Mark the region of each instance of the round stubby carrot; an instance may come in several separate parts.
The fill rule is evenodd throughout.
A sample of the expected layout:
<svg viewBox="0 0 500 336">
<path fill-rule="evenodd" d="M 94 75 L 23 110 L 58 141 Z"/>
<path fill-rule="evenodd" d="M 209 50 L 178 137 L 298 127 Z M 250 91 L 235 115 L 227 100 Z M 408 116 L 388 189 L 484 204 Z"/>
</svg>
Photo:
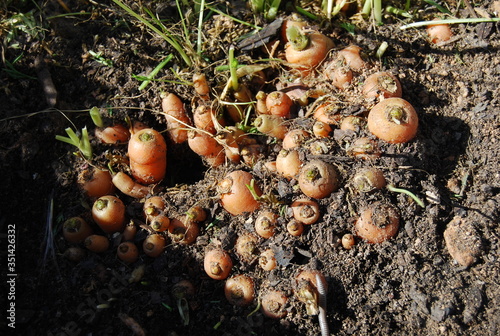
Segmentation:
<svg viewBox="0 0 500 336">
<path fill-rule="evenodd" d="M 402 98 L 387 98 L 373 107 L 368 116 L 367 126 L 370 132 L 378 138 L 390 143 L 396 144 L 408 142 L 416 136 L 418 128 L 418 116 L 415 110 L 411 104 Z"/>
<path fill-rule="evenodd" d="M 112 233 L 122 231 L 124 227 L 125 221 L 125 206 L 121 200 L 116 197 L 111 195 L 107 195 L 100 198 L 94 202 L 92 210 L 92 215 L 94 220 L 104 232 L 108 233 Z"/>
<path fill-rule="evenodd" d="M 217 189 L 221 196 L 221 202 L 224 209 L 235 216 L 246 212 L 252 212 L 260 206 L 260 202 L 255 199 L 247 186 L 252 185 L 253 175 L 247 172 L 240 170 L 236 170 L 227 175 L 224 179 L 219 182 Z M 262 192 L 258 185 L 254 184 L 253 190 L 257 196 L 261 196 Z"/>
<path fill-rule="evenodd" d="M 321 199 L 327 197 L 334 191 L 338 189 L 338 176 L 335 169 L 332 164 L 319 160 L 315 159 L 304 165 L 301 169 L 298 179 L 300 189 L 305 195 L 312 198 Z"/>
<path fill-rule="evenodd" d="M 93 233 L 93 231 L 89 224 L 81 217 L 72 217 L 64 222 L 63 227 L 63 235 L 65 239 L 69 242 L 74 243 L 80 243 L 84 241 L 87 237 Z"/>
<path fill-rule="evenodd" d="M 270 114 L 275 115 L 286 118 L 290 118 L 291 109 L 294 103 L 290 97 L 286 93 L 278 91 L 275 91 L 267 95 L 266 100 L 266 104 L 267 110 Z"/>
<path fill-rule="evenodd" d="M 362 210 L 360 215 L 355 224 L 355 229 L 358 236 L 370 243 L 380 243 L 395 236 L 399 228 L 399 220 L 400 218 L 399 213 L 393 205 L 381 202 L 377 202 Z"/>
<path fill-rule="evenodd" d="M 209 251 L 205 254 L 204 261 L 204 269 L 208 276 L 213 279 L 218 280 L 223 280 L 228 277 L 232 267 L 233 263 L 229 253 L 224 250 L 220 248 L 216 248 Z"/>
<path fill-rule="evenodd" d="M 128 153 L 130 160 L 130 167 L 133 175 L 137 182 L 148 185 L 161 181 L 164 177 L 166 172 L 167 158 L 166 159 L 167 146 L 163 137 L 160 133 L 150 128 L 141 130 L 134 134 L 129 142 L 128 149 Z"/>
<path fill-rule="evenodd" d="M 355 71 L 360 71 L 367 66 L 365 61 L 361 58 L 360 54 L 361 48 L 355 45 L 351 45 L 338 52 L 338 58 L 344 62 L 347 66 Z"/>
<path fill-rule="evenodd" d="M 435 24 L 433 25 L 428 25 L 426 30 L 430 41 L 435 44 L 447 41 L 451 38 L 453 34 L 448 24 Z M 437 17 L 434 21 L 439 20 Z"/>
<path fill-rule="evenodd" d="M 326 36 L 318 32 L 314 32 L 307 35 L 300 32 L 298 28 L 293 26 L 287 29 L 287 35 L 289 39 L 289 42 L 286 47 L 285 52 L 286 60 L 290 63 L 302 66 L 306 71 L 317 66 L 318 64 L 322 62 L 334 45 L 332 40 Z"/>
<path fill-rule="evenodd" d="M 402 97 L 402 87 L 397 77 L 393 74 L 389 72 L 377 72 L 367 77 L 363 86 L 362 91 L 363 95 L 368 98 L 374 98 L 381 97 L 385 98 L 398 97 Z"/>
<path fill-rule="evenodd" d="M 172 240 L 172 242 L 177 243 L 183 245 L 188 245 L 194 243 L 198 236 L 200 231 L 198 224 L 185 216 L 180 217 L 182 218 L 173 218 L 168 228 L 169 236 Z"/>
<path fill-rule="evenodd" d="M 162 106 L 163 112 L 166 116 L 168 131 L 169 135 L 173 142 L 178 143 L 182 143 L 188 140 L 187 131 L 188 126 L 192 126 L 191 121 L 187 115 L 183 102 L 174 93 L 170 93 L 164 97 L 162 101 Z"/>
<path fill-rule="evenodd" d="M 106 170 L 101 170 L 97 168 L 89 168 L 91 169 L 86 169 L 81 172 L 78 177 L 78 182 L 83 190 L 88 196 L 92 198 L 96 198 L 110 194 L 112 194 L 114 190 L 114 186 L 112 182 L 112 178 L 110 172 Z"/>
</svg>

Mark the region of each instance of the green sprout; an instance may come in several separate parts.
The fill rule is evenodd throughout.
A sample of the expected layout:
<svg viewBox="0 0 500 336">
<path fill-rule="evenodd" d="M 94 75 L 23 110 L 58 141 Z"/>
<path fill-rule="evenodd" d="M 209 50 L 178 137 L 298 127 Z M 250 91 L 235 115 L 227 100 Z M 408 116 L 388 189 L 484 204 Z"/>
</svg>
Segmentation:
<svg viewBox="0 0 500 336">
<path fill-rule="evenodd" d="M 102 52 L 97 52 L 97 53 L 91 50 L 89 50 L 89 53 L 92 59 L 101 64 L 109 67 L 113 67 L 113 63 L 112 60 L 108 59 L 105 58 L 102 54 Z"/>
<path fill-rule="evenodd" d="M 440 5 L 434 1 L 430 0 L 423 0 L 427 3 L 433 6 L 437 9 L 443 13 L 450 15 L 452 14 L 448 9 Z"/>
<path fill-rule="evenodd" d="M 396 188 L 394 185 L 390 184 L 388 186 L 387 184 L 387 189 L 393 192 L 397 192 L 405 194 L 411 197 L 420 207 L 425 208 L 425 205 L 423 201 L 414 194 L 408 190 L 400 188 Z"/>
<path fill-rule="evenodd" d="M 96 107 L 92 107 L 89 112 L 92 120 L 94 124 L 98 127 L 103 127 L 104 125 L 103 121 L 99 112 L 99 109 Z"/>
<path fill-rule="evenodd" d="M 21 72 L 15 68 L 15 64 L 20 61 L 23 56 L 23 53 L 19 54 L 11 63 L 9 60 L 5 59 L 4 64 L 5 62 L 5 66 L 3 70 L 4 71 L 12 78 L 17 79 L 37 79 L 36 77 L 30 76 Z"/>
<path fill-rule="evenodd" d="M 238 62 L 236 58 L 234 56 L 234 46 L 231 46 L 229 50 L 229 67 L 231 78 L 231 87 L 235 92 L 239 90 L 239 85 L 238 76 L 236 70 L 238 66 Z"/>
<path fill-rule="evenodd" d="M 140 91 L 146 88 L 147 86 L 166 65 L 173 58 L 173 54 L 170 54 L 162 61 L 146 76 L 141 76 L 133 75 L 132 77 L 142 82 L 138 89 Z"/>
<path fill-rule="evenodd" d="M 252 9 L 254 13 L 263 13 L 264 16 L 266 20 L 273 20 L 276 18 L 280 4 L 281 4 L 281 0 L 250 0 L 250 4 Z"/>
<path fill-rule="evenodd" d="M 88 132 L 86 127 L 83 128 L 81 134 L 81 138 L 78 137 L 71 127 L 65 128 L 68 137 L 63 136 L 59 135 L 56 135 L 56 140 L 62 141 L 77 147 L 81 154 L 88 160 L 92 160 L 92 148 L 89 141 Z"/>
<path fill-rule="evenodd" d="M 173 308 L 168 305 L 167 304 L 162 302 L 162 304 L 165 308 L 171 312 L 173 311 Z"/>
</svg>

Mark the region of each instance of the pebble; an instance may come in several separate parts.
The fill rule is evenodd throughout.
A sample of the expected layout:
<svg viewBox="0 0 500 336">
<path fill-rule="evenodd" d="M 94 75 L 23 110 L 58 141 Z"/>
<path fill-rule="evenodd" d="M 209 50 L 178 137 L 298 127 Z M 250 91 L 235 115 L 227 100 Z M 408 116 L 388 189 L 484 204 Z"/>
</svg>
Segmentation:
<svg viewBox="0 0 500 336">
<path fill-rule="evenodd" d="M 449 222 L 445 231 L 444 232 L 444 237 L 447 249 L 453 259 L 466 268 L 476 262 L 478 256 L 482 251 L 482 247 L 481 238 L 471 223 L 460 217 L 456 216 Z"/>
</svg>

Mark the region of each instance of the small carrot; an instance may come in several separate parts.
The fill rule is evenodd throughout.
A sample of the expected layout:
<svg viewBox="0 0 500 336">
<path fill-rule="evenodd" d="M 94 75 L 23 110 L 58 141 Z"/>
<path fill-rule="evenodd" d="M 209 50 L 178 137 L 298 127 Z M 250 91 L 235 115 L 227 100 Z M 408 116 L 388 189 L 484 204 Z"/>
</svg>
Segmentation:
<svg viewBox="0 0 500 336">
<path fill-rule="evenodd" d="M 109 195 L 99 198 L 94 204 L 92 210 L 92 215 L 94 220 L 104 232 L 108 233 L 112 233 L 122 231 L 124 227 L 125 221 L 125 206 L 121 200 L 114 196 Z"/>
<path fill-rule="evenodd" d="M 133 135 L 129 142 L 128 149 L 128 153 L 130 160 L 130 166 L 133 176 L 139 183 L 148 184 L 157 183 L 165 177 L 167 161 L 166 155 L 167 147 L 164 139 L 162 135 L 153 129 L 143 129 Z"/>
<path fill-rule="evenodd" d="M 120 124 L 115 125 L 106 127 L 107 128 L 96 128 L 95 133 L 96 137 L 100 139 L 103 143 L 108 144 L 122 144 L 127 142 L 130 136 L 129 130 L 124 126 Z"/>
<path fill-rule="evenodd" d="M 170 93 L 164 97 L 162 101 L 162 105 L 163 113 L 166 117 L 167 126 L 170 137 L 174 143 L 184 143 L 187 139 L 187 128 L 192 125 L 191 121 L 187 115 L 183 102 L 174 93 Z"/>
<path fill-rule="evenodd" d="M 122 172 L 118 172 L 112 179 L 113 184 L 123 193 L 128 196 L 136 198 L 143 198 L 149 194 L 149 188 L 145 186 L 138 183 L 134 182 L 132 178 L 126 174 Z"/>
<path fill-rule="evenodd" d="M 196 93 L 204 100 L 208 100 L 209 98 L 210 88 L 207 80 L 205 74 L 201 73 L 195 73 L 193 76 L 193 85 Z"/>
<path fill-rule="evenodd" d="M 304 70 L 306 73 L 319 64 L 324 60 L 330 50 L 334 45 L 332 40 L 326 36 L 318 32 L 307 34 L 302 33 L 297 27 L 292 26 L 287 29 L 287 36 L 289 40 L 285 50 L 285 57 L 288 62 L 299 66 L 299 70 Z"/>
<path fill-rule="evenodd" d="M 105 195 L 112 194 L 114 190 L 114 186 L 112 182 L 112 178 L 108 170 L 102 170 L 95 168 L 90 168 L 84 170 L 79 174 L 78 179 L 79 184 L 83 190 L 89 197 L 93 198 L 97 198 Z"/>
</svg>

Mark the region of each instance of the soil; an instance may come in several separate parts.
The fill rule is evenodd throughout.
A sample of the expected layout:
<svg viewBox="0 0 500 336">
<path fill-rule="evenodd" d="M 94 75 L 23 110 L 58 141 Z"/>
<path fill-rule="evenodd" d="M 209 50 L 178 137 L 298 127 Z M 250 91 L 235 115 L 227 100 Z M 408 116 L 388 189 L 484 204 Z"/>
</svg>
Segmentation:
<svg viewBox="0 0 500 336">
<path fill-rule="evenodd" d="M 2 262 L 15 262 L 6 274 L 17 274 L 13 283 L 8 275 L 2 276 L 2 295 L 15 304 L 15 335 L 142 335 L 136 324 L 151 335 L 320 335 L 319 317 L 307 315 L 304 304 L 294 297 L 294 276 L 302 269 L 318 269 L 325 277 L 328 285 L 326 319 L 332 335 L 500 335 L 499 191 L 500 115 L 499 111 L 500 41 L 499 24 L 454 24 L 452 40 L 438 45 L 429 42 L 423 28 L 400 30 L 400 18 L 388 15 L 383 26 L 360 24 L 352 35 L 338 25 L 349 20 L 341 16 L 330 25 L 323 23 L 320 30 L 335 40 L 334 52 L 353 43 L 361 47 L 373 67 L 356 74 L 356 84 L 338 96 L 346 103 L 341 114 L 363 113 L 367 108 L 359 94 L 359 85 L 367 75 L 381 69 L 393 72 L 403 84 L 403 97 L 416 108 L 420 122 L 417 137 L 408 143 L 396 145 L 379 142 L 383 154 L 379 159 L 368 161 L 349 156 L 345 149 L 354 136 L 370 135 L 365 129 L 353 135 L 336 132 L 323 142 L 329 152 L 317 156 L 301 148 L 304 160 L 318 158 L 333 164 L 341 177 L 339 189 L 320 201 L 320 221 L 307 227 L 301 238 L 291 237 L 284 229 L 290 217 L 285 206 L 301 195 L 294 180 L 288 181 L 265 169 L 262 162 L 273 161 L 280 149 L 280 142 L 261 135 L 254 136 L 266 149 L 265 154 L 255 166 L 230 163 L 211 169 L 185 145 L 169 143 L 167 178 L 158 185 L 156 193 L 168 200 L 167 213 L 172 217 L 180 216 L 196 203 L 208 210 L 209 218 L 200 224 L 201 234 L 193 245 L 179 245 L 170 241 L 161 256 L 152 259 L 142 253 L 138 261 L 128 266 L 115 257 L 120 235 L 110 235 L 111 249 L 101 254 L 87 252 L 80 262 L 69 261 L 63 254 L 70 245 L 62 237 L 61 226 L 66 218 L 81 215 L 90 220 L 91 201 L 82 194 L 76 183 L 78 173 L 89 166 L 86 161 L 72 154 L 75 149 L 55 139 L 56 134 L 63 135 L 65 127 L 88 127 L 92 136 L 94 128 L 86 109 L 96 106 L 106 113 L 107 121 L 139 120 L 160 131 L 166 128 L 164 117 L 157 113 L 161 110 L 160 92 L 175 92 L 190 110 L 197 99 L 191 86 L 178 83 L 190 80 L 194 70 L 205 72 L 215 92 L 220 93 L 229 73 L 215 71 L 215 66 L 227 64 L 227 51 L 236 38 L 251 29 L 214 14 L 205 23 L 204 47 L 206 60 L 188 68 L 177 55 L 157 77 L 171 81 L 153 81 L 141 92 L 133 75 L 148 75 L 165 56 L 176 51 L 110 2 L 65 1 L 72 13 L 92 13 L 56 16 L 65 13 L 59 2 L 44 3 L 41 12 L 27 3 L 24 8 L 11 8 L 3 14 L 33 9 L 44 28 L 36 38 L 21 34 L 9 45 L 3 45 L 3 57 L 9 62 L 22 55 L 14 67 L 27 77 L 15 78 L 1 71 L 0 144 L 1 197 L 0 218 L 2 249 Z M 276 234 L 268 240 L 260 239 L 258 249 L 274 248 L 279 266 L 271 272 L 263 271 L 256 260 L 243 261 L 232 251 L 236 237 L 246 231 L 252 232 L 256 213 L 232 216 L 221 207 L 215 186 L 227 172 L 237 169 L 251 171 L 266 195 L 274 194 L 278 202 L 262 205 L 281 212 Z M 246 307 L 232 306 L 224 296 L 224 281 L 211 280 L 203 271 L 204 252 L 215 245 L 229 250 L 234 262 L 232 273 L 252 276 L 257 293 L 279 288 L 289 297 L 285 317 L 275 320 L 264 316 L 255 303 Z M 400 214 L 400 228 L 395 238 L 372 245 L 358 238 L 352 249 L 343 248 L 339 240 L 345 233 L 354 233 L 354 222 L 362 209 L 377 200 L 393 204 Z M 380 167 L 391 184 L 412 191 L 426 203 L 423 209 L 407 195 L 383 190 L 370 193 L 355 192 L 349 179 L 355 171 L 366 166 Z M 196 293 L 188 298 L 189 321 L 184 325 L 171 292 L 174 284 L 186 278 L 192 282 Z M 105 146 L 91 136 L 95 164 L 105 166 L 108 154 L 125 155 L 126 145 Z M 161 18 L 179 22 L 175 2 L 141 2 L 143 6 L 156 11 Z M 262 88 L 270 93 L 287 74 L 286 67 L 276 65 L 266 70 L 268 81 Z M 495 15 L 489 1 L 475 1 L 473 12 L 459 7 L 457 17 Z M 142 222 L 141 201 L 119 194 L 126 204 L 129 217 Z M 260 48 L 235 52 L 241 65 L 265 57 Z M 229 14 L 252 23 L 252 15 L 241 2 L 227 8 Z M 419 9 L 417 21 L 437 15 L 436 7 L 411 1 Z M 300 109 L 292 125 L 306 127 L 305 109 Z M 373 55 L 383 41 L 390 45 L 380 61 Z M 148 231 L 140 229 L 134 241 L 141 248 Z M 112 60 L 112 66 L 101 63 L 88 52 L 102 52 L 102 60 Z M 57 92 L 57 101 L 46 92 L 50 78 Z M 145 271 L 135 282 L 129 278 L 136 269 Z M 452 219 L 454 226 L 445 239 L 444 233 Z M 449 252 L 467 254 L 466 262 Z M 196 32 L 197 19 L 192 21 L 191 31 Z M 138 11 L 136 1 L 125 1 Z M 3 317 L 1 324 L 13 322 Z"/>
</svg>

